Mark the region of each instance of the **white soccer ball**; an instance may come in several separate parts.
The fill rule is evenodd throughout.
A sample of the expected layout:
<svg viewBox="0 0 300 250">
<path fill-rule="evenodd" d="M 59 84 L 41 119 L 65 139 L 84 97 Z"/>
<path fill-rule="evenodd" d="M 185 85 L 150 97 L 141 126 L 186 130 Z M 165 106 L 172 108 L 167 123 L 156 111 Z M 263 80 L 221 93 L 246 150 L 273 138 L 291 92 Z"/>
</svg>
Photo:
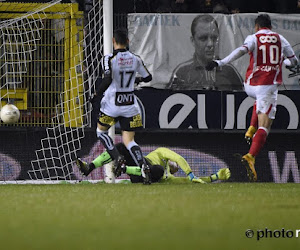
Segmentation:
<svg viewBox="0 0 300 250">
<path fill-rule="evenodd" d="M 0 114 L 1 119 L 4 123 L 11 124 L 15 123 L 19 120 L 20 116 L 20 112 L 18 108 L 15 105 L 11 104 L 6 104 L 6 105 L 2 107 Z"/>
</svg>

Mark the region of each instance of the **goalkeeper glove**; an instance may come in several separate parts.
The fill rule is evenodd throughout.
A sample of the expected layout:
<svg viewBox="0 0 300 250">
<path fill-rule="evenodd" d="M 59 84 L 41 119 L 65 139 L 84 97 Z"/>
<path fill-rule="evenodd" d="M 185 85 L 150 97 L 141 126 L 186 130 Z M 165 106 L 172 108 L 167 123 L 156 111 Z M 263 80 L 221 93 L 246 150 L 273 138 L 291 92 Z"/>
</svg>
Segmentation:
<svg viewBox="0 0 300 250">
<path fill-rule="evenodd" d="M 217 173 L 218 180 L 228 180 L 230 178 L 231 174 L 230 170 L 228 169 L 230 168 L 224 168 L 220 169 Z"/>
<path fill-rule="evenodd" d="M 194 183 L 197 183 L 206 184 L 206 182 L 199 178 L 195 178 L 191 181 Z"/>
<path fill-rule="evenodd" d="M 197 183 L 206 184 L 204 183 L 207 183 L 202 180 L 198 178 L 197 178 L 191 171 L 188 175 L 189 178 L 192 182 Z"/>
<path fill-rule="evenodd" d="M 210 61 L 206 66 L 206 68 L 205 66 L 206 70 L 211 71 L 216 67 L 218 67 L 218 63 L 214 61 Z"/>
</svg>

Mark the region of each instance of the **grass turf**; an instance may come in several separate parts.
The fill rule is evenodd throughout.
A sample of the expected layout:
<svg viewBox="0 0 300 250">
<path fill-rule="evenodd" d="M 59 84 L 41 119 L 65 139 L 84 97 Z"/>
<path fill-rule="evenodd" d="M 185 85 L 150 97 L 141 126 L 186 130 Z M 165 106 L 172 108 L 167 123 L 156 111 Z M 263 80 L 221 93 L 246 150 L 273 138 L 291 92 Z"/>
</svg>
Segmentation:
<svg viewBox="0 0 300 250">
<path fill-rule="evenodd" d="M 300 210 L 300 189 L 298 184 L 250 183 L 221 183 L 204 185 L 198 184 L 155 184 L 148 186 L 137 184 L 90 184 L 82 185 L 78 184 L 60 185 L 4 185 L 0 187 L 0 219 L 1 223 L 0 236 L 1 249 L 108 249 L 258 249 L 300 249 L 300 231 L 299 238 L 295 237 L 295 230 L 300 228 L 299 214 Z M 269 230 L 293 230 L 294 234 L 293 238 L 263 238 L 258 241 L 256 230 L 265 230 L 266 226 Z M 244 233 L 248 229 L 253 229 L 255 234 L 253 238 L 247 238 Z"/>
</svg>

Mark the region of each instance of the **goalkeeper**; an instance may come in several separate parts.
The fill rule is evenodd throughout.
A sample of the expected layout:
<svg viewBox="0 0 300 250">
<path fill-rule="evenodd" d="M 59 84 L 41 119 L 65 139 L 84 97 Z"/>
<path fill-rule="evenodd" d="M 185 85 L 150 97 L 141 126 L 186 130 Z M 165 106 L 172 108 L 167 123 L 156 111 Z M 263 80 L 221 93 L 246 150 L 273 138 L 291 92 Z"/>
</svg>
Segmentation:
<svg viewBox="0 0 300 250">
<path fill-rule="evenodd" d="M 150 168 L 151 176 L 151 182 L 174 182 L 179 183 L 186 182 L 203 183 L 201 184 L 212 182 L 219 180 L 228 180 L 231 174 L 229 168 L 222 168 L 217 173 L 210 176 L 198 178 L 194 175 L 187 161 L 181 156 L 168 148 L 160 147 L 149 153 L 145 158 Z M 119 142 L 116 146 L 120 154 L 124 156 L 126 163 L 118 167 L 113 169 L 114 174 L 117 177 L 124 173 L 128 174 L 132 183 L 142 183 L 144 174 L 141 168 L 136 165 L 125 145 Z M 77 159 L 76 163 L 82 173 L 87 176 L 96 168 L 100 167 L 112 161 L 110 155 L 105 151 L 89 164 L 79 158 Z M 188 177 L 177 177 L 173 176 L 179 169 L 179 166 Z"/>
</svg>

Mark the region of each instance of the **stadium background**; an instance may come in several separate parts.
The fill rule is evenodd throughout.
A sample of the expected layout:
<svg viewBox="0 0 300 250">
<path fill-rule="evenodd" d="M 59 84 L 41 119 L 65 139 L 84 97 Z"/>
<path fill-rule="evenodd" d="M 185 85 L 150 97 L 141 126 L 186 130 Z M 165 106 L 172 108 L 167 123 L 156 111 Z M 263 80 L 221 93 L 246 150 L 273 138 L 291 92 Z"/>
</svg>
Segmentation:
<svg viewBox="0 0 300 250">
<path fill-rule="evenodd" d="M 166 90 L 145 89 L 137 93 L 142 103 L 146 125 L 145 131 L 138 133 L 136 141 L 141 145 L 144 152 L 148 152 L 158 146 L 172 147 L 176 151 L 181 153 L 188 161 L 197 175 L 205 175 L 214 172 L 221 167 L 228 166 L 232 171 L 232 181 L 246 181 L 245 171 L 241 167 L 233 154 L 246 152 L 248 147 L 243 140 L 244 129 L 237 127 L 237 121 L 234 121 L 232 129 L 225 129 L 227 113 L 225 97 L 233 94 L 237 103 L 234 109 L 234 118 L 237 114 L 238 106 L 246 97 L 244 93 L 236 93 L 213 91 L 200 92 L 194 91 L 179 92 L 196 101 L 199 94 L 205 96 L 208 103 L 205 108 L 206 114 L 207 128 L 199 127 L 198 113 L 199 107 L 194 108 L 178 129 L 166 128 L 161 129 L 158 124 L 161 106 L 165 99 L 174 94 L 179 94 Z M 56 26 L 50 20 L 45 20 L 45 24 L 40 41 L 36 50 L 28 72 L 24 77 L 24 81 L 19 85 L 15 98 L 16 104 L 21 111 L 21 118 L 19 123 L 15 125 L 6 125 L 1 122 L 0 129 L 1 138 L 0 155 L 0 180 L 19 180 L 28 179 L 27 171 L 31 169 L 31 161 L 36 158 L 35 151 L 41 146 L 41 139 L 46 136 L 45 127 L 50 126 L 52 122 L 53 113 L 58 100 L 57 96 L 61 93 L 66 64 L 62 57 L 63 53 L 62 46 L 57 38 L 52 36 L 52 31 L 56 29 L 56 34 L 63 28 Z M 259 181 L 268 182 L 300 182 L 298 162 L 300 150 L 298 141 L 299 135 L 298 112 L 291 113 L 285 108 L 279 107 L 278 115 L 266 146 L 257 161 Z M 86 129 L 86 138 L 83 142 L 81 155 L 90 159 L 103 151 L 95 138 L 94 125 L 95 114 L 92 113 L 92 128 Z M 127 26 L 127 14 L 116 11 L 114 18 L 114 28 Z M 298 111 L 300 106 L 298 102 L 296 91 L 283 91 L 283 95 L 291 99 Z M 175 104 L 168 114 L 166 120 L 172 120 L 179 108 Z M 83 16 L 89 3 L 81 3 L 79 7 Z M 97 179 L 103 177 L 102 169 L 91 178 Z M 291 121 L 297 119 L 296 125 L 288 130 Z M 249 124 L 250 110 L 248 110 L 246 124 Z M 71 179 L 81 179 L 75 172 Z M 153 95 L 158 99 L 153 104 Z M 5 20 L 5 13 L 0 17 Z M 177 175 L 183 175 L 182 171 Z"/>
</svg>

